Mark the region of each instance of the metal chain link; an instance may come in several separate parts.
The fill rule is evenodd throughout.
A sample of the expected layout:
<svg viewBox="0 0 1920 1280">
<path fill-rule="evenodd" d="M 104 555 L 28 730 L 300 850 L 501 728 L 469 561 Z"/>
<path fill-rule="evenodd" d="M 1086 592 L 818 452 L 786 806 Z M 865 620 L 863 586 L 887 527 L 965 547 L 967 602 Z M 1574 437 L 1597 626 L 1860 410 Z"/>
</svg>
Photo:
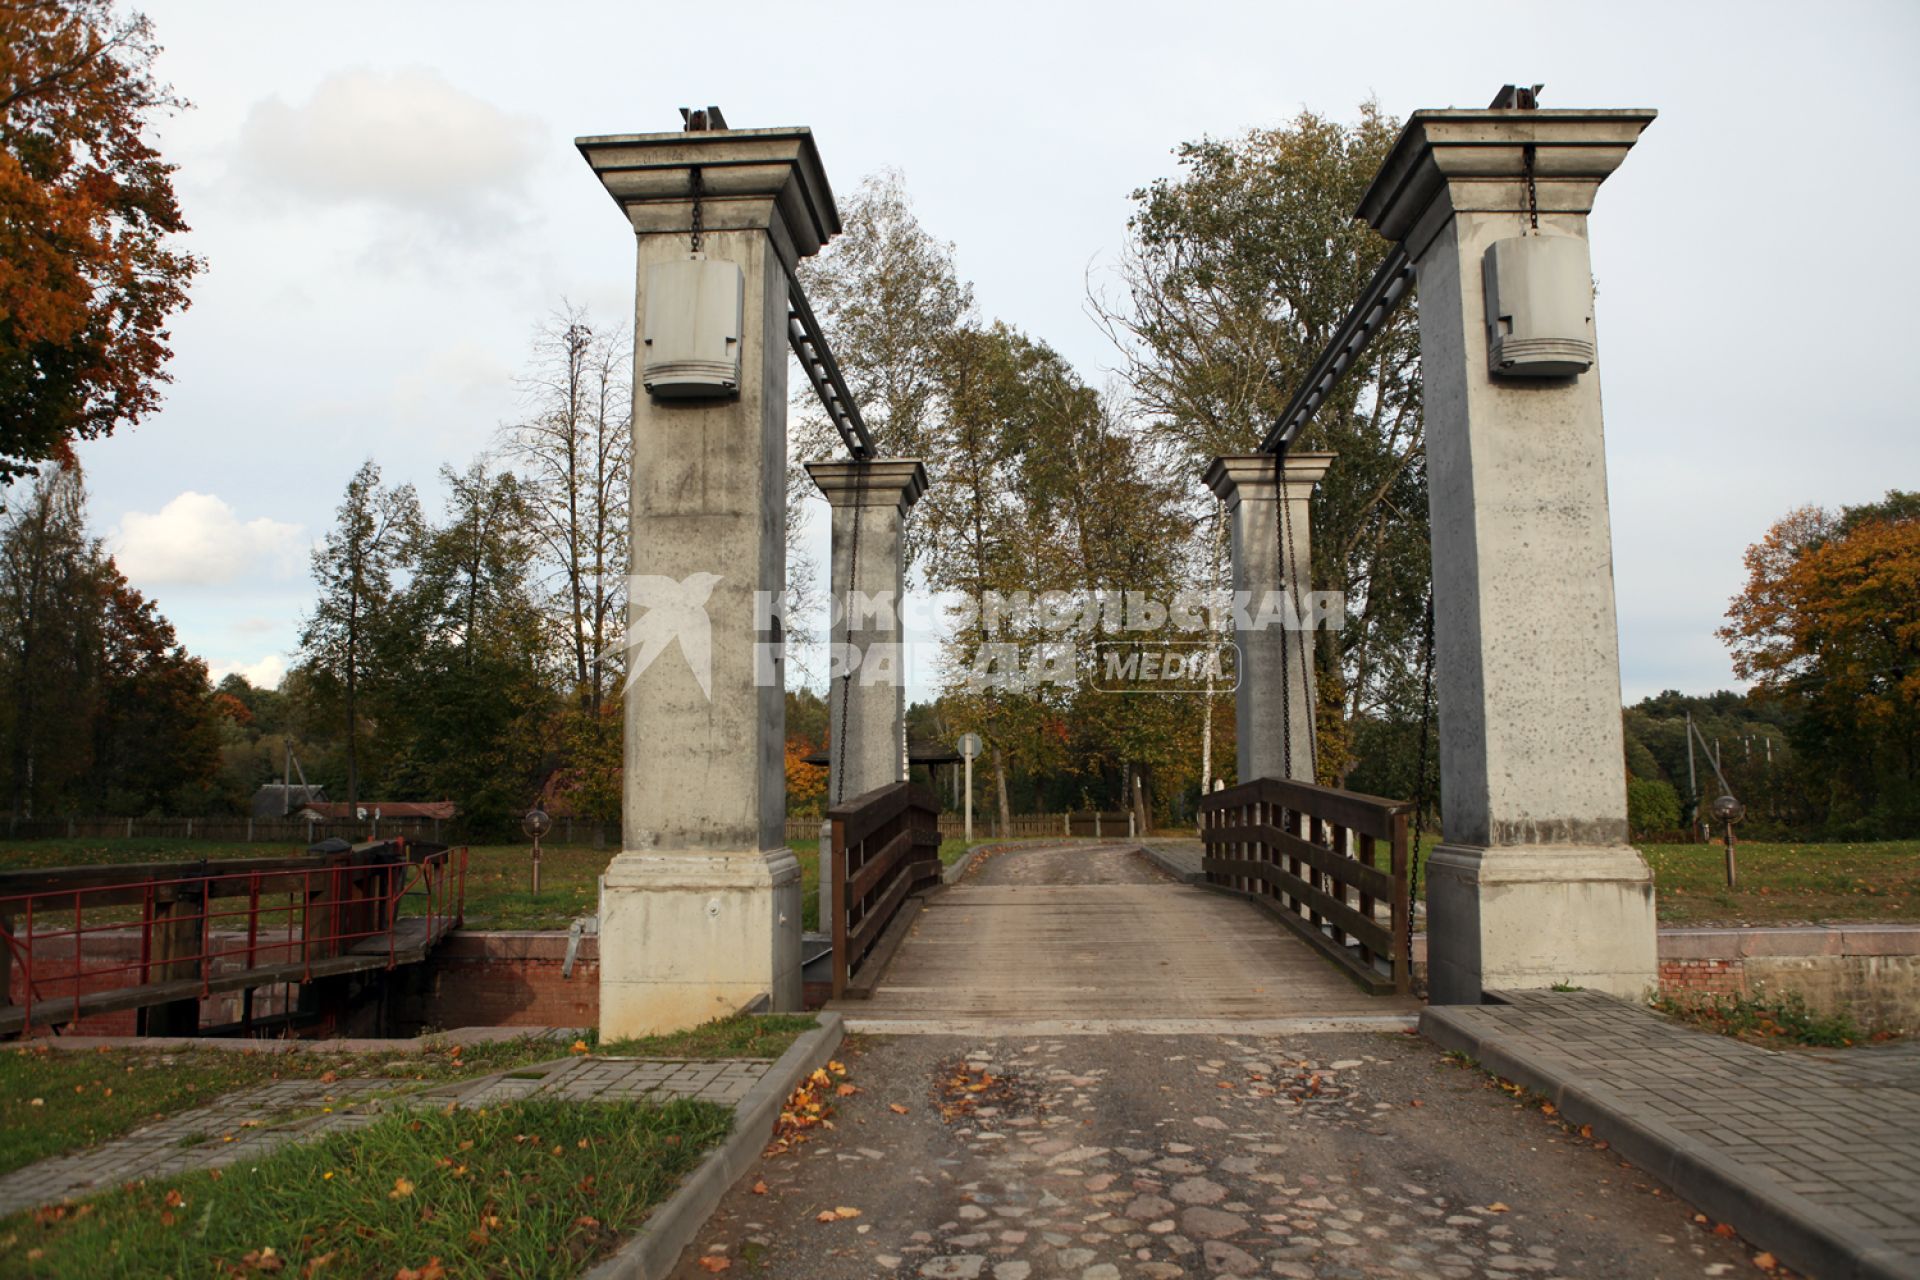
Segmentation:
<svg viewBox="0 0 1920 1280">
<path fill-rule="evenodd" d="M 1409 911 L 1419 903 L 1420 868 L 1419 847 L 1424 833 L 1425 813 L 1430 800 L 1429 753 L 1430 722 L 1432 717 L 1432 677 L 1434 646 L 1434 615 L 1432 590 L 1430 585 L 1425 609 L 1423 629 L 1423 684 L 1421 704 L 1420 743 L 1418 758 L 1411 849 L 1409 857 Z M 1408 965 L 1412 964 L 1412 929 L 1408 929 Z"/>
<path fill-rule="evenodd" d="M 1300 662 L 1308 732 L 1309 760 L 1311 772 L 1310 781 L 1318 784 L 1317 695 L 1313 682 L 1307 629 L 1299 625 L 1305 606 L 1304 596 L 1297 588 L 1298 584 L 1289 572 L 1286 581 L 1288 598 L 1294 607 L 1295 634 L 1300 648 Z M 1283 563 L 1291 566 L 1291 551 L 1294 545 L 1290 504 L 1282 494 L 1282 515 L 1285 533 L 1284 538 L 1288 554 Z M 1309 562 L 1307 573 L 1310 581 L 1311 567 Z"/>
<path fill-rule="evenodd" d="M 690 167 L 691 219 L 691 251 L 696 254 L 701 253 L 703 232 L 702 201 L 704 189 L 703 169 L 698 165 Z"/>
<path fill-rule="evenodd" d="M 1281 649 L 1281 715 L 1283 724 L 1282 743 L 1282 772 L 1285 780 L 1292 781 L 1292 760 L 1291 677 L 1289 667 L 1290 646 L 1283 635 Z M 1283 521 L 1284 495 L 1284 464 L 1286 448 L 1284 442 L 1275 452 L 1275 499 L 1277 506 L 1275 521 L 1276 539 L 1276 577 L 1285 582 L 1287 537 Z"/>
<path fill-rule="evenodd" d="M 1535 169 L 1536 149 L 1533 144 L 1527 144 L 1523 151 L 1524 165 L 1530 226 L 1534 232 L 1538 232 L 1539 222 Z"/>
</svg>

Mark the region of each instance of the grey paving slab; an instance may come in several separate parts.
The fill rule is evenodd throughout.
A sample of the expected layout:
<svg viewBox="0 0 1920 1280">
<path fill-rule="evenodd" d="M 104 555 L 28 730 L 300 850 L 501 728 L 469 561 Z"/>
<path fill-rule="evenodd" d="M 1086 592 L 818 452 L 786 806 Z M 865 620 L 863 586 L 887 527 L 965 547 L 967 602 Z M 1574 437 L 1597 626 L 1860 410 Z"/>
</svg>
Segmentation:
<svg viewBox="0 0 1920 1280">
<path fill-rule="evenodd" d="M 1422 1016 L 1421 1030 L 1442 1045 L 1469 1054 L 1495 1072 L 1548 1095 L 1571 1122 L 1589 1124 L 1626 1156 L 1668 1182 L 1677 1192 L 1801 1270 L 1823 1277 L 1908 1277 L 1920 1275 L 1920 1202 L 1911 1168 L 1920 1157 L 1920 1042 L 1822 1052 L 1771 1050 L 1686 1026 L 1625 1001 L 1589 992 L 1500 993 L 1495 1005 L 1430 1007 Z"/>
</svg>

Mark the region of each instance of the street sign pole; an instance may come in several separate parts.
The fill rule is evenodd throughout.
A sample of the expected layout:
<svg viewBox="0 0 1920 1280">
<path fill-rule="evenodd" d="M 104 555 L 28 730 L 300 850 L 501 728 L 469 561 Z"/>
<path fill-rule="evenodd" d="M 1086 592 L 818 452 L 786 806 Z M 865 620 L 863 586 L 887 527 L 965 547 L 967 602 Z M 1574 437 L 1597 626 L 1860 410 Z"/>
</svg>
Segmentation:
<svg viewBox="0 0 1920 1280">
<path fill-rule="evenodd" d="M 970 844 L 973 837 L 972 812 L 973 808 L 972 767 L 974 758 L 982 751 L 983 743 L 978 733 L 968 732 L 962 735 L 957 746 L 964 763 L 964 838 Z"/>
</svg>

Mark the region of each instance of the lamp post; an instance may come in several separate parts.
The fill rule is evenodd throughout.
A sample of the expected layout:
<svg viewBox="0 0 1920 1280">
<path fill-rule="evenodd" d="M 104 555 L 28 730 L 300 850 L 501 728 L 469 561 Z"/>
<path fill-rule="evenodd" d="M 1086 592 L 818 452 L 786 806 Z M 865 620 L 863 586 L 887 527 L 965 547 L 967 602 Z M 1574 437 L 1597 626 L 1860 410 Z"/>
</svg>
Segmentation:
<svg viewBox="0 0 1920 1280">
<path fill-rule="evenodd" d="M 524 816 L 522 822 L 523 831 L 532 839 L 531 874 L 531 893 L 537 896 L 540 890 L 541 838 L 551 829 L 552 819 L 537 802 Z"/>
<path fill-rule="evenodd" d="M 1722 794 L 1714 802 L 1711 808 L 1712 815 L 1723 824 L 1726 879 L 1729 890 L 1735 888 L 1737 880 L 1733 826 L 1744 817 L 1744 805 L 1732 794 Z"/>
</svg>

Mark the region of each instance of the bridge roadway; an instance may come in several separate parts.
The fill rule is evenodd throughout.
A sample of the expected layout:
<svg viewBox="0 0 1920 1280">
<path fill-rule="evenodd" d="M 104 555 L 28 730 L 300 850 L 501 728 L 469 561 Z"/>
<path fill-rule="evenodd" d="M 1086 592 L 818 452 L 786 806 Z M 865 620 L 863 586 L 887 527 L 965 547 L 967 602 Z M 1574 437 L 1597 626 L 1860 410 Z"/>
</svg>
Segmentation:
<svg viewBox="0 0 1920 1280">
<path fill-rule="evenodd" d="M 851 1029 L 882 1033 L 1058 1034 L 1114 1031 L 1283 1033 L 1297 1031 L 1381 1029 L 1413 1025 L 1420 1005 L 1413 998 L 1371 996 L 1251 902 L 1178 882 L 1131 843 L 1022 846 L 981 855 L 960 882 L 931 896 L 868 999 L 837 1002 Z"/>
</svg>

